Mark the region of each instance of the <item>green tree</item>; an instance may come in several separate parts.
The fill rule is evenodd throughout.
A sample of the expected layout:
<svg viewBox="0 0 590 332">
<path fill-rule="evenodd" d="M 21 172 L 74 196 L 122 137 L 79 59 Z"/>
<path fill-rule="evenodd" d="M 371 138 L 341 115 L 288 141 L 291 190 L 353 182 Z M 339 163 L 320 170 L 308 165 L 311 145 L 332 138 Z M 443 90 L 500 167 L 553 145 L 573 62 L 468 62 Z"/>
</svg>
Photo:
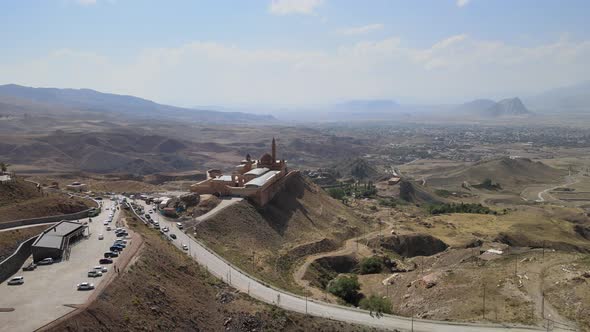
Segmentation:
<svg viewBox="0 0 590 332">
<path fill-rule="evenodd" d="M 358 300 L 360 287 L 356 274 L 351 276 L 340 276 L 334 279 L 329 283 L 328 287 L 328 291 L 333 294 L 341 298 L 347 302 L 352 304 L 356 304 Z"/>
<path fill-rule="evenodd" d="M 372 295 L 367 298 L 363 298 L 360 302 L 360 306 L 362 309 L 369 310 L 372 314 L 374 313 L 377 317 L 381 317 L 385 313 L 389 314 L 392 313 L 392 305 L 390 300 L 386 298 L 379 297 L 379 296 Z"/>
<path fill-rule="evenodd" d="M 6 172 L 9 165 L 9 164 L 2 162 L 0 162 L 0 171 L 5 172 Z"/>
<path fill-rule="evenodd" d="M 383 263 L 381 258 L 377 256 L 373 256 L 371 257 L 367 257 L 362 259 L 359 265 L 359 273 L 362 274 L 372 274 L 379 273 L 381 272 L 383 267 Z"/>
<path fill-rule="evenodd" d="M 328 190 L 328 194 L 332 197 L 336 199 L 341 200 L 345 197 L 345 191 L 341 188 L 332 188 Z"/>
</svg>

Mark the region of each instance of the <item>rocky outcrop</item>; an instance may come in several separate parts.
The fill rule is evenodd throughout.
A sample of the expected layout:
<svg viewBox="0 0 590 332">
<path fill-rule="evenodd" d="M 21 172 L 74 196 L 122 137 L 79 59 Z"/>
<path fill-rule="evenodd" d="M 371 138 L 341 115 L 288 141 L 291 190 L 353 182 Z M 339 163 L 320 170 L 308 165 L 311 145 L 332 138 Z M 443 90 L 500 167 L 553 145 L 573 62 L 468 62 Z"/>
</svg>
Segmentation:
<svg viewBox="0 0 590 332">
<path fill-rule="evenodd" d="M 190 207 L 198 205 L 200 201 L 200 195 L 196 193 L 187 193 L 180 196 L 180 200 L 186 207 Z"/>
</svg>

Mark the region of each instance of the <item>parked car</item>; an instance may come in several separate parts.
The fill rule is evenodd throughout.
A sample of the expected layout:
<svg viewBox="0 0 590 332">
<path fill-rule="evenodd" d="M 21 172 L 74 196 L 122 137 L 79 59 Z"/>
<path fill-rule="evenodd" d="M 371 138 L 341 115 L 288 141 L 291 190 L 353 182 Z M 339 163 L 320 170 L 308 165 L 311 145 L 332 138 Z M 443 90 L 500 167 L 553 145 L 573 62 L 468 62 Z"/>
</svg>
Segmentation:
<svg viewBox="0 0 590 332">
<path fill-rule="evenodd" d="M 103 234 L 99 234 L 98 236 L 98 240 L 103 240 L 104 238 Z"/>
<path fill-rule="evenodd" d="M 184 250 L 188 250 L 189 248 L 186 244 L 182 244 L 183 251 Z"/>
<path fill-rule="evenodd" d="M 86 282 L 83 282 L 77 285 L 77 290 L 81 291 L 90 290 L 94 289 L 94 284 Z"/>
<path fill-rule="evenodd" d="M 24 284 L 24 277 L 20 276 L 18 276 L 10 279 L 7 284 L 10 285 L 20 285 Z"/>
<path fill-rule="evenodd" d="M 104 226 L 108 225 L 109 221 L 107 220 L 106 219 L 103 223 L 103 225 L 106 225 Z"/>
<path fill-rule="evenodd" d="M 177 236 L 175 234 L 171 233 L 170 236 L 170 238 L 175 239 L 177 239 Z"/>
<path fill-rule="evenodd" d="M 95 265 L 94 270 L 99 271 L 103 273 L 109 272 L 107 271 L 109 270 L 105 267 L 101 266 L 96 266 Z"/>
<path fill-rule="evenodd" d="M 118 239 L 114 241 L 114 243 L 127 244 L 127 241 L 123 239 Z"/>
<path fill-rule="evenodd" d="M 37 265 L 50 265 L 54 263 L 54 262 L 52 258 L 46 258 L 42 260 L 37 262 Z"/>
<path fill-rule="evenodd" d="M 106 231 L 111 231 L 111 227 L 109 226 L 107 226 L 106 229 Z"/>
<path fill-rule="evenodd" d="M 110 252 L 105 252 L 104 254 L 104 258 L 117 258 L 119 256 L 118 252 L 108 251 Z"/>
<path fill-rule="evenodd" d="M 109 250 L 113 252 L 119 252 L 123 250 L 123 248 L 119 246 L 114 245 L 110 247 Z"/>
<path fill-rule="evenodd" d="M 89 271 L 87 275 L 88 277 L 92 277 L 97 278 L 95 277 L 100 277 L 102 276 L 102 272 L 94 270 L 90 270 L 92 271 Z"/>
<path fill-rule="evenodd" d="M 165 227 L 161 230 L 164 232 L 168 232 L 169 230 L 169 228 L 167 227 Z"/>
<path fill-rule="evenodd" d="M 183 227 L 182 223 L 178 222 L 176 224 L 179 229 L 183 229 Z"/>
<path fill-rule="evenodd" d="M 113 260 L 109 258 L 104 258 L 99 260 L 99 264 L 112 264 L 113 262 Z"/>
<path fill-rule="evenodd" d="M 35 263 L 31 262 L 30 264 L 24 267 L 23 266 L 23 271 L 32 271 L 36 269 L 37 265 Z"/>
</svg>

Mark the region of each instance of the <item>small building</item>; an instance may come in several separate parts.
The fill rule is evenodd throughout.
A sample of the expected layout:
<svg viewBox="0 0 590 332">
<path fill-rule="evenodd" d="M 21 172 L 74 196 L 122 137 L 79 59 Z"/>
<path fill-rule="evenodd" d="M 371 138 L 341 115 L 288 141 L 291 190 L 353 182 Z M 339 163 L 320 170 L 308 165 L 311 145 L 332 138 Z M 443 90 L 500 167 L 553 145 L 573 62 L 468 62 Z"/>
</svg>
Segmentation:
<svg viewBox="0 0 590 332">
<path fill-rule="evenodd" d="M 80 223 L 71 221 L 61 221 L 38 236 L 32 246 L 32 250 L 33 260 L 36 262 L 48 258 L 52 258 L 56 260 L 62 259 L 69 246 L 82 238 L 87 227 Z"/>
<path fill-rule="evenodd" d="M 388 185 L 394 185 L 400 182 L 401 179 L 398 177 L 395 176 L 388 179 Z"/>
<path fill-rule="evenodd" d="M 88 191 L 88 188 L 86 184 L 78 182 L 74 182 L 66 186 L 67 189 L 71 191 L 79 192 L 83 192 Z"/>
</svg>

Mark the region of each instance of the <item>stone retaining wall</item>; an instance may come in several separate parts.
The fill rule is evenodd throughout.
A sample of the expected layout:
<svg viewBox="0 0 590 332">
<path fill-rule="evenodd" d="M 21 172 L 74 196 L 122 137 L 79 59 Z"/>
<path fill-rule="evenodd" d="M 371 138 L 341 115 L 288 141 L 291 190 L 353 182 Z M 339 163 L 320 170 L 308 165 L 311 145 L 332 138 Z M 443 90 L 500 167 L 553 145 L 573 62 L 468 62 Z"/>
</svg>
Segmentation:
<svg viewBox="0 0 590 332">
<path fill-rule="evenodd" d="M 38 236 L 34 236 L 20 244 L 19 246 L 13 254 L 0 263 L 0 283 L 5 281 L 11 276 L 19 271 L 20 268 L 31 254 L 31 249 L 32 245 Z"/>
</svg>

